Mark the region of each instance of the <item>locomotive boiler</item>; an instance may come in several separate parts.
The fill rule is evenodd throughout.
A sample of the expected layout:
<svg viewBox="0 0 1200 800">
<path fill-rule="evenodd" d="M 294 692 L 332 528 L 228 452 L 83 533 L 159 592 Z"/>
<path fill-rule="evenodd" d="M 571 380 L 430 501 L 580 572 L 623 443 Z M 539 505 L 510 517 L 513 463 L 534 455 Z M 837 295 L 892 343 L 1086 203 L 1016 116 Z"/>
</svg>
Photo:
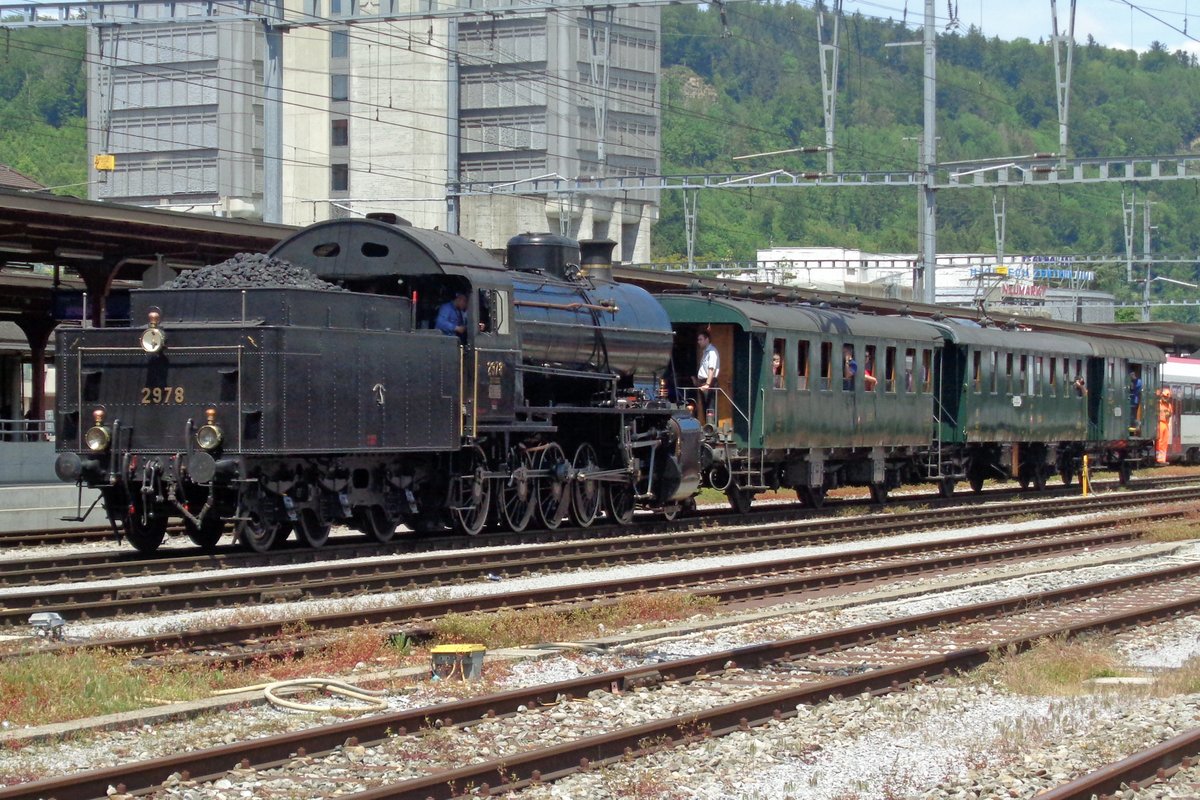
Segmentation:
<svg viewBox="0 0 1200 800">
<path fill-rule="evenodd" d="M 667 315 L 649 293 L 611 280 L 611 243 L 578 243 L 543 233 L 513 238 L 507 267 L 465 239 L 386 218 L 331 221 L 304 228 L 271 250 L 271 264 L 303 267 L 315 280 L 280 280 L 260 272 L 238 286 L 212 268 L 213 283 L 134 291 L 132 328 L 85 328 L 59 332 L 58 351 L 59 478 L 99 488 L 111 523 L 138 549 L 149 552 L 161 544 L 169 519 L 180 519 L 195 542 L 211 547 L 230 526 L 248 547 L 265 551 L 294 533 L 310 547 L 323 545 L 333 524 L 344 523 L 386 542 L 402 522 L 423 534 L 453 528 L 472 535 L 490 525 L 520 531 L 532 525 L 556 528 L 567 517 L 586 527 L 602 513 L 626 523 L 637 506 L 674 514 L 698 487 L 699 425 L 662 392 L 673 337 Z M 465 332 L 448 336 L 434 327 L 439 309 L 458 295 L 467 297 Z"/>
</svg>

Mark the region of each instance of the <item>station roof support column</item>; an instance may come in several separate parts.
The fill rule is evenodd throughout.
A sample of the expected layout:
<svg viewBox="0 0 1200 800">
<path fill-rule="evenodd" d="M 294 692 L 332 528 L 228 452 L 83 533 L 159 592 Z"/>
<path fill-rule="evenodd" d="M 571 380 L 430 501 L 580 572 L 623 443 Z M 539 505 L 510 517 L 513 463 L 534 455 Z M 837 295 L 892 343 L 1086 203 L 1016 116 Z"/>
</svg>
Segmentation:
<svg viewBox="0 0 1200 800">
<path fill-rule="evenodd" d="M 31 398 L 27 418 L 40 423 L 44 419 L 45 405 L 46 349 L 49 338 L 57 324 L 57 320 L 47 315 L 27 314 L 17 317 L 14 321 L 26 336 L 32 354 Z"/>
</svg>

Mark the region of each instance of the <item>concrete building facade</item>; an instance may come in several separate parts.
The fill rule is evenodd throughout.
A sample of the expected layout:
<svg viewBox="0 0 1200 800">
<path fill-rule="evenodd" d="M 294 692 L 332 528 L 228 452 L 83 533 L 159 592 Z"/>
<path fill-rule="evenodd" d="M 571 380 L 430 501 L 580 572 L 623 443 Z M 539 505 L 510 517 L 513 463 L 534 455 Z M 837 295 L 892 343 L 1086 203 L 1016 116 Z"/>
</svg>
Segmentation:
<svg viewBox="0 0 1200 800">
<path fill-rule="evenodd" d="M 289 8 L 324 24 L 289 28 L 283 46 L 283 220 L 289 225 L 390 210 L 420 227 L 453 229 L 489 248 L 499 248 L 518 231 L 549 230 L 579 237 L 606 237 L 618 241 L 617 256 L 625 261 L 649 261 L 650 224 L 657 218 L 657 195 L 535 197 L 506 194 L 448 199 L 447 188 L 470 182 L 509 184 L 544 176 L 656 174 L 659 170 L 659 12 L 655 9 L 553 12 L 475 21 L 445 19 L 337 25 L 339 18 L 380 13 L 377 0 L 289 0 Z M 90 152 L 115 155 L 115 168 L 92 187 L 92 198 L 220 215 L 261 218 L 263 211 L 263 37 L 256 23 L 231 21 L 92 30 L 89 41 Z M 411 0 L 413 10 L 431 8 L 430 0 Z"/>
</svg>

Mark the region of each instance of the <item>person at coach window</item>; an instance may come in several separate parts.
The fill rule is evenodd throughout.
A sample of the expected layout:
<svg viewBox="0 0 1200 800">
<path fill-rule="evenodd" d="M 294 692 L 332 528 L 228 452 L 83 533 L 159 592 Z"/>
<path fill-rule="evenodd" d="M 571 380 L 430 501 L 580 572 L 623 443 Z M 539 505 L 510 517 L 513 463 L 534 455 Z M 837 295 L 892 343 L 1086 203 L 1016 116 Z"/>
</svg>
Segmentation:
<svg viewBox="0 0 1200 800">
<path fill-rule="evenodd" d="M 772 357 L 772 365 L 773 387 L 777 389 L 785 388 L 785 378 L 783 368 L 783 355 L 779 352 L 775 352 Z"/>
<path fill-rule="evenodd" d="M 843 344 L 843 391 L 851 391 L 854 387 L 854 380 L 858 370 L 858 365 L 854 356 L 854 347 L 850 344 Z"/>
</svg>

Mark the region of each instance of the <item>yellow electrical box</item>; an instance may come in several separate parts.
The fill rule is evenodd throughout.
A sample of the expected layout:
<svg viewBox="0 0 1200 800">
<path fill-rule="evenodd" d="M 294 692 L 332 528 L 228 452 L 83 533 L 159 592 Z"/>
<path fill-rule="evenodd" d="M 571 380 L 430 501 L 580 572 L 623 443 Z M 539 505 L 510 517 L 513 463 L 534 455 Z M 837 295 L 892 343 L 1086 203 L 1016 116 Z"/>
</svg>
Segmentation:
<svg viewBox="0 0 1200 800">
<path fill-rule="evenodd" d="M 486 647 L 481 644 L 450 644 L 431 647 L 431 679 L 438 680 L 457 678 L 467 680 L 478 680 L 482 675 L 482 668 Z"/>
<path fill-rule="evenodd" d="M 98 154 L 94 156 L 94 168 L 98 171 L 115 171 L 115 156 L 110 154 Z"/>
</svg>

